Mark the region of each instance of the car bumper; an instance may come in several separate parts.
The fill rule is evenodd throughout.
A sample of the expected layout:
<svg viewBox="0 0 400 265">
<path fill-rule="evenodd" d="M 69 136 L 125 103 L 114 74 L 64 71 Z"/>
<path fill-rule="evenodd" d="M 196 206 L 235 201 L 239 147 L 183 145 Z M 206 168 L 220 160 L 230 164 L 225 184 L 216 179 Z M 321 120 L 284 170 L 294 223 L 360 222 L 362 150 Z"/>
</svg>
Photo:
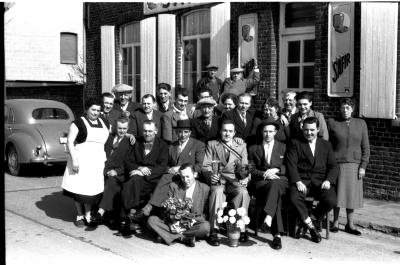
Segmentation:
<svg viewBox="0 0 400 265">
<path fill-rule="evenodd" d="M 51 164 L 54 163 L 65 163 L 67 162 L 67 158 L 58 158 L 40 157 L 34 157 L 36 158 L 31 158 L 30 162 L 33 163 Z"/>
</svg>

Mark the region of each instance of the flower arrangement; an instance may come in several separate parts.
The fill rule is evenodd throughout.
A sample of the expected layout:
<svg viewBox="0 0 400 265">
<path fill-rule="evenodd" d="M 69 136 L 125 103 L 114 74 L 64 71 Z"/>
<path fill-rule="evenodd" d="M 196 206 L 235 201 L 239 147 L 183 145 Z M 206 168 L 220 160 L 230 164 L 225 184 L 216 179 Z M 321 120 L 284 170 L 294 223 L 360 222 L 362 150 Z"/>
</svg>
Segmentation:
<svg viewBox="0 0 400 265">
<path fill-rule="evenodd" d="M 244 229 L 245 225 L 247 225 L 250 223 L 250 219 L 246 214 L 247 212 L 245 208 L 241 207 L 237 209 L 230 209 L 227 214 L 224 215 L 224 209 L 226 208 L 227 204 L 225 201 L 222 206 L 217 212 L 217 217 L 218 215 L 217 222 L 218 224 L 226 223 L 227 227 L 235 227 L 239 228 Z"/>
<path fill-rule="evenodd" d="M 175 197 L 170 197 L 160 205 L 166 210 L 165 222 L 170 226 L 171 233 L 182 233 L 192 227 L 195 222 L 194 215 L 190 211 L 193 205 L 193 202 L 191 198 L 187 198 L 183 199 Z"/>
</svg>

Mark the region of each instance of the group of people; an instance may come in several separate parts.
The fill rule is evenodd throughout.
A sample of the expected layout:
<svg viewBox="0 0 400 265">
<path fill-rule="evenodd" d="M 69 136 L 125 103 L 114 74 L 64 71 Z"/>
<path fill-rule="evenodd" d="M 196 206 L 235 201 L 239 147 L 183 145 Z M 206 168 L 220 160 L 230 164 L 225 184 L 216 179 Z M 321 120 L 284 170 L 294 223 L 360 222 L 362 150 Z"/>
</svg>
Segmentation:
<svg viewBox="0 0 400 265">
<path fill-rule="evenodd" d="M 157 236 L 157 241 L 169 244 L 177 240 L 193 248 L 196 239 L 205 238 L 211 246 L 219 246 L 220 226 L 217 222 L 219 211 L 224 203 L 228 203 L 228 209 L 248 208 L 252 195 L 262 207 L 265 215 L 263 226 L 269 228 L 273 236 L 272 249 L 282 249 L 281 235 L 284 231 L 281 212 L 283 195 L 287 197 L 302 222 L 299 228 L 310 230 L 311 240 L 317 243 L 321 241 L 318 225 L 327 212 L 334 208 L 333 232 L 339 232 L 338 216 L 340 208 L 347 208 L 346 232 L 360 236 L 352 220 L 354 210 L 363 206 L 362 180 L 369 158 L 369 146 L 367 126 L 363 120 L 351 117 L 356 105 L 347 97 L 340 104 L 340 117 L 330 119 L 326 122 L 322 113 L 312 110 L 312 98 L 310 93 L 289 91 L 283 94 L 284 108 L 280 107 L 278 101 L 271 97 L 266 99 L 260 111 L 252 107 L 252 92 L 260 76 L 255 63 L 253 79 L 244 79 L 239 75 L 244 69 L 238 68 L 232 69 L 232 78 L 223 82 L 215 77 L 216 66 L 208 65 L 208 76 L 200 80 L 196 89 L 197 104 L 188 104 L 189 98 L 188 90 L 181 87 L 175 89 L 175 99 L 172 103 L 170 85 L 163 83 L 157 85 L 157 99 L 151 94 L 143 95 L 140 104 L 131 100 L 133 88 L 123 84 L 115 86 L 112 93 L 104 93 L 101 100 L 91 99 L 85 103 L 85 115 L 76 119 L 70 126 L 67 143 L 69 157 L 62 185 L 64 194 L 74 199 L 77 215 L 74 224 L 79 227 L 113 221 L 122 235 L 128 236 L 144 223 Z M 194 225 L 185 231 L 177 233 L 166 220 L 162 204 L 170 197 L 193 199 Z M 305 201 L 307 196 L 318 198 L 319 204 L 310 214 Z M 247 228 L 242 226 L 240 236 L 241 243 L 248 240 Z"/>
</svg>

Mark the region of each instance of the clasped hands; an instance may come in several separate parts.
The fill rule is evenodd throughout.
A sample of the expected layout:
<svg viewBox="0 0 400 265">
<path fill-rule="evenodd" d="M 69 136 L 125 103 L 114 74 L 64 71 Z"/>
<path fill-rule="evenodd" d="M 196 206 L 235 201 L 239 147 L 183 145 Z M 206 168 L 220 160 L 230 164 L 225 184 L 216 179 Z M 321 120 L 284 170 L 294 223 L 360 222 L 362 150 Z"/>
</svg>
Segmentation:
<svg viewBox="0 0 400 265">
<path fill-rule="evenodd" d="M 264 180 L 268 179 L 270 180 L 275 179 L 279 179 L 280 177 L 276 174 L 280 171 L 279 170 L 278 168 L 272 168 L 267 170 L 266 170 L 263 175 Z"/>
<path fill-rule="evenodd" d="M 303 192 L 301 193 L 307 194 L 307 188 L 305 184 L 301 181 L 297 181 L 296 184 L 298 191 Z M 321 187 L 322 191 L 323 189 L 328 190 L 330 189 L 330 181 L 326 180 L 322 183 Z"/>
<path fill-rule="evenodd" d="M 129 176 L 137 175 L 142 176 L 147 176 L 151 175 L 151 169 L 150 169 L 147 167 L 138 167 L 138 169 L 130 171 L 129 174 Z"/>
</svg>

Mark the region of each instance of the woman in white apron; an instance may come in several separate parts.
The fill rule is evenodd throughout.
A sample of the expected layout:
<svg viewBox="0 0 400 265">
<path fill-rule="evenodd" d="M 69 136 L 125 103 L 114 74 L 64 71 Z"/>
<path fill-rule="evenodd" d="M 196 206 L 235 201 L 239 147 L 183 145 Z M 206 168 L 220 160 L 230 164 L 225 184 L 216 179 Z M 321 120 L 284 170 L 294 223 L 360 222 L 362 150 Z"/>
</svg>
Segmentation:
<svg viewBox="0 0 400 265">
<path fill-rule="evenodd" d="M 90 215 L 93 205 L 97 204 L 104 189 L 104 180 L 103 171 L 106 158 L 104 149 L 104 145 L 109 135 L 109 125 L 99 117 L 101 106 L 101 102 L 94 99 L 89 99 L 85 104 L 85 115 L 79 118 L 72 123 L 69 130 L 67 145 L 69 151 L 69 155 L 66 168 L 63 179 L 62 186 L 64 190 L 64 195 L 68 196 L 74 199 L 75 205 L 77 212 L 77 218 L 74 224 L 80 228 L 90 223 Z"/>
</svg>

